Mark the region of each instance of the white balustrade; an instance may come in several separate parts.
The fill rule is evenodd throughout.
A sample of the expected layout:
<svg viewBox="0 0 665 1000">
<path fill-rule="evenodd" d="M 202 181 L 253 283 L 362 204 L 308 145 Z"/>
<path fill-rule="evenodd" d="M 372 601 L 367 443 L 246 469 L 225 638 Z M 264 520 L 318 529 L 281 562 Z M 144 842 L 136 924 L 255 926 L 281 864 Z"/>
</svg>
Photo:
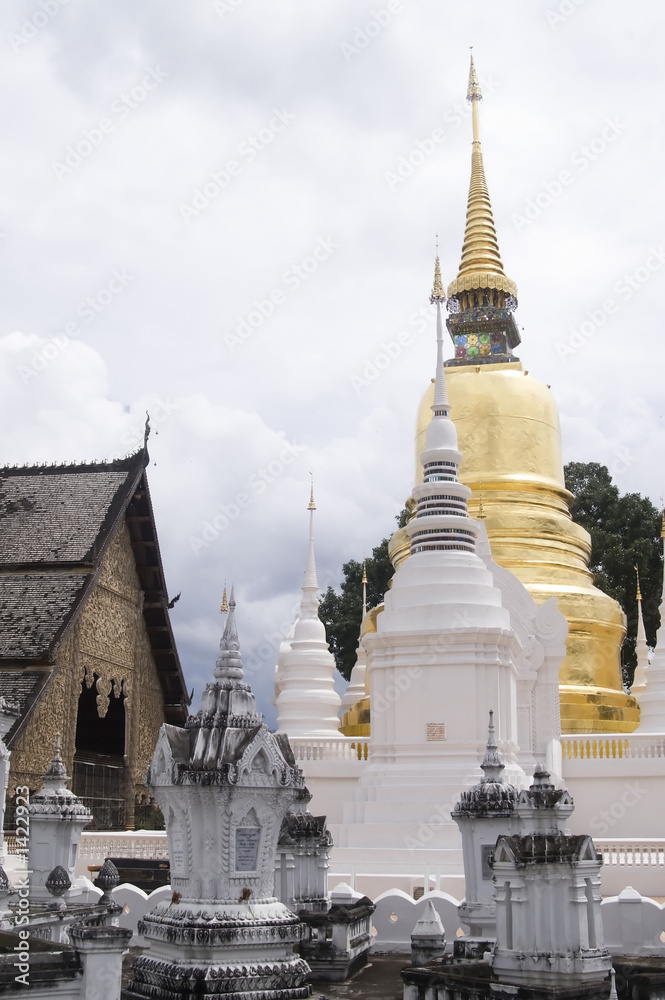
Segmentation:
<svg viewBox="0 0 665 1000">
<path fill-rule="evenodd" d="M 562 736 L 561 742 L 564 761 L 585 759 L 594 760 L 639 759 L 650 759 L 665 758 L 665 735 L 632 733 L 628 735 L 624 734 L 608 734 L 600 736 Z"/>
<path fill-rule="evenodd" d="M 314 761 L 318 760 L 327 761 L 357 760 L 364 761 L 369 760 L 369 743 L 362 740 L 316 741 L 291 738 L 290 742 L 296 761 Z"/>
</svg>

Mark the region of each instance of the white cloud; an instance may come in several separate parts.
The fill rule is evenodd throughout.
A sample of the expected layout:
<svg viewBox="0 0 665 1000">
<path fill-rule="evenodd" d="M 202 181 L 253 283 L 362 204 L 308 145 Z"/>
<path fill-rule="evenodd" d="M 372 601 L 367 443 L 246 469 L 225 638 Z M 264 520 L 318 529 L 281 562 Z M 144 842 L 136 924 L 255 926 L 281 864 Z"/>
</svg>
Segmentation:
<svg viewBox="0 0 665 1000">
<path fill-rule="evenodd" d="M 650 4 L 628 23 L 619 0 L 588 1 L 556 29 L 545 18 L 551 4 L 529 4 L 510 20 L 493 0 L 453 7 L 431 0 L 403 1 L 403 11 L 349 62 L 340 48 L 377 10 L 376 3 L 243 0 L 224 18 L 205 0 L 186 5 L 169 0 L 88 5 L 70 2 L 19 52 L 7 45 L 0 80 L 12 98 L 2 108 L 0 255 L 5 276 L 0 350 L 4 461 L 60 460 L 121 455 L 140 434 L 146 407 L 153 416 L 150 479 L 169 585 L 184 596 L 173 612 L 185 670 L 200 685 L 215 663 L 222 579 L 237 581 L 241 637 L 247 656 L 292 613 L 304 564 L 308 470 L 313 465 L 317 483 L 317 548 L 322 578 L 339 573 L 342 562 L 379 543 L 411 487 L 415 409 L 433 371 L 433 336 L 408 321 L 427 301 L 436 231 L 446 281 L 456 272 L 461 247 L 470 153 L 469 119 L 454 125 L 451 116 L 464 99 L 470 40 L 480 73 L 496 82 L 481 108 L 486 167 L 504 261 L 520 290 L 521 357 L 532 373 L 551 385 L 561 408 L 565 458 L 611 462 L 620 447 L 635 455 L 619 485 L 658 497 L 663 446 L 658 273 L 570 357 L 562 361 L 555 345 L 602 303 L 621 276 L 639 266 L 665 229 L 659 190 L 660 136 L 652 127 L 653 95 L 662 92 L 662 10 Z M 510 217 L 570 162 L 571 155 L 615 115 L 629 124 L 622 136 L 520 234 Z M 60 182 L 51 162 L 108 114 L 114 102 L 156 65 L 168 75 Z M 242 165 L 230 184 L 187 226 L 177 207 L 231 158 Z M 446 126 L 446 139 L 406 183 L 391 192 L 384 174 L 436 128 Z M 286 298 L 238 350 L 229 351 L 223 336 L 276 288 Z M 413 334 L 409 347 L 358 395 L 350 379 L 405 328 Z M 252 503 L 196 555 L 188 539 L 248 490 Z M 251 160 L 238 152 L 241 142 L 268 124 L 277 107 L 296 118 Z M 339 246 L 298 288 L 285 288 L 284 274 L 330 236 Z M 133 279 L 90 323 L 80 315 L 81 304 L 107 287 L 114 269 L 125 269 Z M 70 323 L 81 330 L 34 378 L 17 372 Z M 259 494 L 249 481 L 278 457 L 286 440 L 305 448 Z M 0 32 L 15 32 L 35 8 L 27 0 L 3 6 Z M 271 681 L 267 665 L 255 682 L 265 710 Z"/>
</svg>

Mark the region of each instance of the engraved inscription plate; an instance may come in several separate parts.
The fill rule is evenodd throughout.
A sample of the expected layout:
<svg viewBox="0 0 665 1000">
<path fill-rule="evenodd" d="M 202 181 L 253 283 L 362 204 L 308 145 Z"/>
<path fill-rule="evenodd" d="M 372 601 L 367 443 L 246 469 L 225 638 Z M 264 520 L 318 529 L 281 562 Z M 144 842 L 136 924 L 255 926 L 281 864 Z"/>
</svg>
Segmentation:
<svg viewBox="0 0 665 1000">
<path fill-rule="evenodd" d="M 445 741 L 447 737 L 446 734 L 446 724 L 442 722 L 435 723 L 431 722 L 426 724 L 426 741 Z"/>
<path fill-rule="evenodd" d="M 187 872 L 183 832 L 181 828 L 175 827 L 171 830 L 172 853 L 172 874 L 178 876 L 186 876 Z"/>
<path fill-rule="evenodd" d="M 481 845 L 481 855 L 482 877 L 483 880 L 491 880 L 493 875 L 492 870 L 489 864 L 489 859 L 494 850 L 494 845 L 486 844 Z"/>
<path fill-rule="evenodd" d="M 255 871 L 257 867 L 258 850 L 260 837 L 260 829 L 252 827 L 237 827 L 236 832 L 235 845 L 236 871 Z"/>
</svg>

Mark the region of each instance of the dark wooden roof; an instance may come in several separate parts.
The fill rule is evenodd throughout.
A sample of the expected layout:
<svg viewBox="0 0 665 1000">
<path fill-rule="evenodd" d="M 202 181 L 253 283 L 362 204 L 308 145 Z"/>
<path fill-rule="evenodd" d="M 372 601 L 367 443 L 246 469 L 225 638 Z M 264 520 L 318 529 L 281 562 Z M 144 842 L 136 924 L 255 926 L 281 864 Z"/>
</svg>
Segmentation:
<svg viewBox="0 0 665 1000">
<path fill-rule="evenodd" d="M 15 693 L 12 699 L 20 705 L 21 717 L 10 733 L 9 745 L 24 724 L 36 698 L 49 679 L 61 643 L 78 616 L 97 579 L 105 551 L 123 517 L 128 525 L 138 577 L 144 593 L 143 615 L 165 701 L 166 722 L 182 726 L 187 716 L 187 692 L 168 614 L 168 599 L 146 474 L 148 451 L 144 449 L 127 458 L 106 463 L 0 468 L 0 694 L 4 677 Z M 18 683 L 22 674 L 26 683 Z"/>
</svg>

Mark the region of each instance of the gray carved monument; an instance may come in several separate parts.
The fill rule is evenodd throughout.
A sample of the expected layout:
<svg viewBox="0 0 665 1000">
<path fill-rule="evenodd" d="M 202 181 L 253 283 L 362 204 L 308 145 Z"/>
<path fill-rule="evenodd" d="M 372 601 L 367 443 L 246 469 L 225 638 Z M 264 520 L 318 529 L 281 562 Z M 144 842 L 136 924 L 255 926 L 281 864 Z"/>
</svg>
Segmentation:
<svg viewBox="0 0 665 1000">
<path fill-rule="evenodd" d="M 224 997 L 251 1000 L 309 997 L 308 966 L 295 952 L 302 932 L 298 918 L 273 895 L 275 857 L 282 821 L 305 782 L 285 735 L 271 734 L 258 713 L 250 686 L 244 680 L 235 621 L 235 603 L 232 595 L 213 680 L 206 686 L 198 714 L 189 718 L 185 730 L 163 724 L 147 779 L 164 815 L 169 843 L 173 897 L 150 912 L 138 926 L 150 946 L 134 963 L 131 981 L 122 998 Z"/>
</svg>

